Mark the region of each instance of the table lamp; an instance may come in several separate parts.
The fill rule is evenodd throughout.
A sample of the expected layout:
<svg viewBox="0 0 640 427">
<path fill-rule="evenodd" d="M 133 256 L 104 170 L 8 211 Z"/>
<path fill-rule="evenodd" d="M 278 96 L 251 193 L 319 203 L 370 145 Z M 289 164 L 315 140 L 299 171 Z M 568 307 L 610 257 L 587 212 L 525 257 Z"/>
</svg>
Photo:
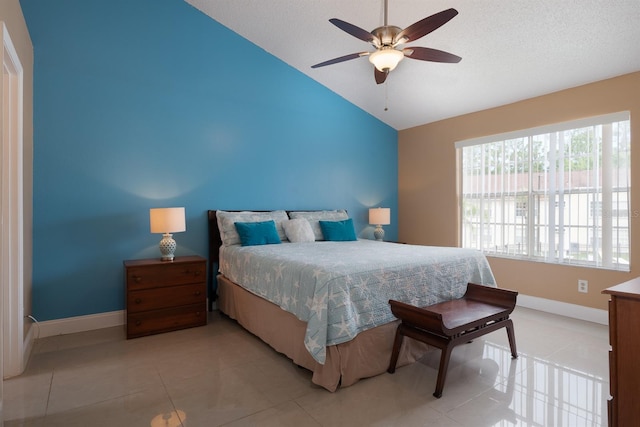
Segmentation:
<svg viewBox="0 0 640 427">
<path fill-rule="evenodd" d="M 151 233 L 162 233 L 163 237 L 159 244 L 159 248 L 162 256 L 161 261 L 173 261 L 176 247 L 176 243 L 171 233 L 182 232 L 186 231 L 185 218 L 185 207 L 174 207 L 172 208 L 150 208 L 150 229 Z"/>
<path fill-rule="evenodd" d="M 390 225 L 390 208 L 369 208 L 369 225 L 376 225 L 374 232 L 374 236 L 377 241 L 382 241 L 384 237 L 384 231 L 382 225 Z"/>
</svg>

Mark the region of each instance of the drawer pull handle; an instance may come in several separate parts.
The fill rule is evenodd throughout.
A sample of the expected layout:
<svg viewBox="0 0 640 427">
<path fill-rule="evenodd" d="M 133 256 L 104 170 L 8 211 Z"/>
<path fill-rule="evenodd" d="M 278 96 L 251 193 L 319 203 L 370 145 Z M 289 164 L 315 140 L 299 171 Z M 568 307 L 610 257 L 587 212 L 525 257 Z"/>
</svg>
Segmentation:
<svg viewBox="0 0 640 427">
<path fill-rule="evenodd" d="M 140 326 L 142 322 L 140 320 L 136 320 L 135 324 L 137 325 L 135 326 Z"/>
<path fill-rule="evenodd" d="M 195 294 L 195 296 L 200 296 L 201 294 L 201 292 L 200 291 L 196 291 Z"/>
<path fill-rule="evenodd" d="M 200 270 L 196 270 L 192 272 L 191 270 L 187 269 L 183 271 L 184 276 L 185 275 L 191 275 L 193 272 L 193 276 L 198 276 L 202 273 L 201 272 Z"/>
<path fill-rule="evenodd" d="M 139 298 L 136 298 L 135 301 L 136 304 L 139 304 L 143 301 Z"/>
<path fill-rule="evenodd" d="M 142 279 L 142 277 L 140 276 L 133 276 L 135 282 L 137 283 L 141 283 Z"/>
</svg>

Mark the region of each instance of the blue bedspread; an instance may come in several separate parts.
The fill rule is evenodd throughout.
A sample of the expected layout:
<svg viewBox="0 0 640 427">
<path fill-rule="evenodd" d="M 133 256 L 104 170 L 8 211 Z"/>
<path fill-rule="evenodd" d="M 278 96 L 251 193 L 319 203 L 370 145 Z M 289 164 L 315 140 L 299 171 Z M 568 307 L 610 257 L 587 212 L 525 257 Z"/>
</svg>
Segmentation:
<svg viewBox="0 0 640 427">
<path fill-rule="evenodd" d="M 485 256 L 477 250 L 409 245 L 363 240 L 350 242 L 334 242 L 288 243 L 259 246 L 222 246 L 220 253 L 220 272 L 235 283 L 281 307 L 307 323 L 305 345 L 310 354 L 321 364 L 325 362 L 326 346 L 347 342 L 360 332 L 395 320 L 388 303 L 390 298 L 418 306 L 424 306 L 462 297 L 469 282 L 495 286 L 495 280 Z"/>
</svg>

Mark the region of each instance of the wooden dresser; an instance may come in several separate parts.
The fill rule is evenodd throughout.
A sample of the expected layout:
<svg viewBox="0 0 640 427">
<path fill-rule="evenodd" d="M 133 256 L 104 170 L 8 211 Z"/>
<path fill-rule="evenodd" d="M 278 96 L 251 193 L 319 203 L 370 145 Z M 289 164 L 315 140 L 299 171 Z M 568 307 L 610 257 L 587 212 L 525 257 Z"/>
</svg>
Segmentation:
<svg viewBox="0 0 640 427">
<path fill-rule="evenodd" d="M 601 291 L 610 295 L 609 308 L 609 329 L 611 349 L 609 355 L 610 387 L 611 398 L 608 403 L 609 427 L 640 425 L 640 405 L 638 401 L 640 394 L 640 365 L 638 361 L 640 357 L 640 278 L 636 278 L 613 287 Z"/>
<path fill-rule="evenodd" d="M 198 256 L 183 256 L 168 262 L 158 259 L 124 260 L 126 288 L 127 339 L 203 325 L 207 324 L 206 297 L 206 260 Z"/>
</svg>

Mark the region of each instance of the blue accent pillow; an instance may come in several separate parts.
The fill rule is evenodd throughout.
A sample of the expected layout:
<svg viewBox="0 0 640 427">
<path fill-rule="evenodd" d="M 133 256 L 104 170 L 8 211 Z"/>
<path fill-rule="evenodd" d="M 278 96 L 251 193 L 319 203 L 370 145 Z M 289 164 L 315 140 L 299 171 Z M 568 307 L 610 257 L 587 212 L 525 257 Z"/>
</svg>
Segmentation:
<svg viewBox="0 0 640 427">
<path fill-rule="evenodd" d="M 253 222 L 235 222 L 235 226 L 239 236 L 242 246 L 246 246 L 272 244 L 280 244 L 281 240 L 277 231 L 275 222 L 272 220 L 269 221 Z"/>
<path fill-rule="evenodd" d="M 319 221 L 320 226 L 325 240 L 332 241 L 353 241 L 357 240 L 352 218 L 339 221 Z"/>
</svg>

